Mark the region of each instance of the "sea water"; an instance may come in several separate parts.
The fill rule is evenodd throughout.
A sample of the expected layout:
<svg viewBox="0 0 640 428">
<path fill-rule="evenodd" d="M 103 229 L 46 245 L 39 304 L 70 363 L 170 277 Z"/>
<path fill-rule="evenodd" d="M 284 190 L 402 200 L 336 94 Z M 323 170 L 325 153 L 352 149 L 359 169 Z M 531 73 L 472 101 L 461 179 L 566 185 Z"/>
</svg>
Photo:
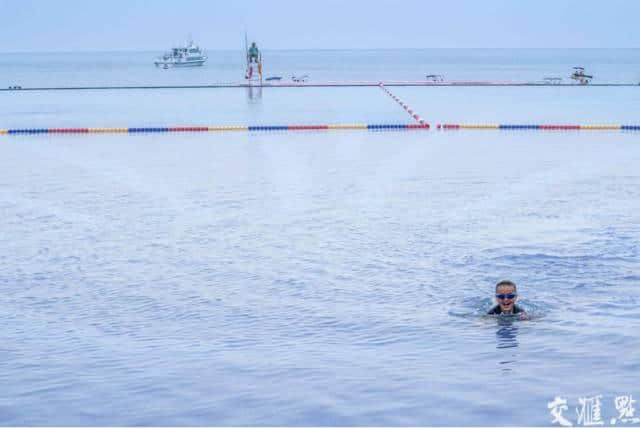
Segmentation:
<svg viewBox="0 0 640 428">
<path fill-rule="evenodd" d="M 0 425 L 550 425 L 554 418 L 548 406 L 557 396 L 568 401 L 563 416 L 576 425 L 599 399 L 604 423 L 621 418 L 614 399 L 638 394 L 640 295 L 640 134 L 616 131 L 430 131 L 379 132 L 347 131 L 133 135 L 0 135 Z M 411 123 L 412 118 L 382 90 L 375 88 L 297 88 L 98 91 L 0 92 L 0 128 L 185 126 L 238 124 Z M 417 79 L 433 72 L 452 79 L 539 79 L 581 64 L 603 81 L 631 81 L 639 76 L 640 50 L 412 50 L 376 51 L 265 52 L 265 74 L 307 74 L 319 80 Z M 640 88 L 563 87 L 523 88 L 394 87 L 389 89 L 430 123 L 588 123 L 639 124 Z M 240 80 L 243 57 L 229 52 L 209 52 L 210 60 L 203 68 L 161 70 L 152 66 L 153 52 L 61 54 L 10 54 L 0 58 L 0 87 L 135 84 L 196 84 Z M 493 284 L 502 279 L 513 279 L 531 319 L 523 321 L 482 316 L 492 306 Z"/>
</svg>

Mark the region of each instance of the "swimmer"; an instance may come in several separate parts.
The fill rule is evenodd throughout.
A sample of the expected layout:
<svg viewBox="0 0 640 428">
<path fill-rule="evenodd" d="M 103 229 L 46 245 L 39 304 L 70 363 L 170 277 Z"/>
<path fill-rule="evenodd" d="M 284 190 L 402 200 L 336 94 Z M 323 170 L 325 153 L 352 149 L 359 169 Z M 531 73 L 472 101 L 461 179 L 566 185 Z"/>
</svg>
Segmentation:
<svg viewBox="0 0 640 428">
<path fill-rule="evenodd" d="M 495 289 L 495 293 L 497 305 L 492 308 L 488 313 L 488 315 L 510 315 L 519 314 L 521 318 L 526 315 L 526 312 L 515 304 L 517 300 L 517 293 L 516 284 L 508 280 L 504 280 L 497 283 Z"/>
</svg>

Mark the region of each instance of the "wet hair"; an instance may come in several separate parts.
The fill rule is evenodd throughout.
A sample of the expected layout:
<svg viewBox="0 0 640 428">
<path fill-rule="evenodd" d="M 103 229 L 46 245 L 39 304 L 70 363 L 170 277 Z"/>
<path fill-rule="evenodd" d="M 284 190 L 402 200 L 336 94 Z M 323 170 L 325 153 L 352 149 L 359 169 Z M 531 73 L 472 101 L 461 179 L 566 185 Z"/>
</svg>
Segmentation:
<svg viewBox="0 0 640 428">
<path fill-rule="evenodd" d="M 500 286 L 510 286 L 514 288 L 514 291 L 517 291 L 517 288 L 515 283 L 509 280 L 503 280 L 499 282 L 498 282 L 495 287 L 497 291 Z"/>
</svg>

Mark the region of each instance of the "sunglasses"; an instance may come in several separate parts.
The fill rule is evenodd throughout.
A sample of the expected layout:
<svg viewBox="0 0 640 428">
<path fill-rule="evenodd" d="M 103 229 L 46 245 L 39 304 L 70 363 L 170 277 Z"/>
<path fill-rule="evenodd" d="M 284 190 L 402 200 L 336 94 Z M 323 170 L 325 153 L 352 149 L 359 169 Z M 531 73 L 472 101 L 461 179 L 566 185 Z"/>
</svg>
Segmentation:
<svg viewBox="0 0 640 428">
<path fill-rule="evenodd" d="M 496 294 L 496 298 L 500 300 L 509 299 L 513 299 L 518 295 L 514 293 L 509 293 L 507 294 Z"/>
</svg>

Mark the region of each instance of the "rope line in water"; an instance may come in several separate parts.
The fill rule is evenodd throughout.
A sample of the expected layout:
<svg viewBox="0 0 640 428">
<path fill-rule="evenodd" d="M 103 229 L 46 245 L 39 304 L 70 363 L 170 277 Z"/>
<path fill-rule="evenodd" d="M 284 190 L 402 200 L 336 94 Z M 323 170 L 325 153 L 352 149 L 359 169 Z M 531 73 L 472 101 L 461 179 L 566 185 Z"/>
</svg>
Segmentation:
<svg viewBox="0 0 640 428">
<path fill-rule="evenodd" d="M 584 125 L 572 124 L 439 124 L 435 127 L 439 130 L 479 129 L 520 130 L 640 130 L 640 126 L 632 125 L 598 124 L 588 124 Z"/>
<path fill-rule="evenodd" d="M 346 130 L 367 130 L 371 131 L 382 130 L 412 130 L 416 129 L 429 130 L 431 126 L 423 121 L 422 123 L 412 124 L 348 124 L 266 125 L 246 126 L 234 125 L 175 127 L 139 127 L 125 128 L 121 127 L 95 128 L 30 128 L 0 129 L 0 135 L 67 134 L 84 134 L 119 133 L 134 134 L 149 133 L 222 132 L 232 132 L 243 131 L 247 132 L 282 131 Z M 572 124 L 439 124 L 435 127 L 442 131 L 455 130 L 530 130 L 553 131 L 594 131 L 598 130 L 621 131 L 640 131 L 640 125 L 594 124 L 578 125 Z"/>
<path fill-rule="evenodd" d="M 398 130 L 429 129 L 429 124 L 328 124 L 312 125 L 276 125 L 242 126 L 232 125 L 189 127 L 146 127 L 124 128 L 119 127 L 99 128 L 30 128 L 0 129 L 0 134 L 12 135 L 35 134 L 85 134 L 108 133 L 159 133 L 182 132 L 204 132 L 227 131 L 247 131 L 251 132 L 262 131 L 298 131 L 321 130 Z"/>
<path fill-rule="evenodd" d="M 383 83 L 379 83 L 379 87 L 385 92 L 405 110 L 409 114 L 420 124 L 429 127 L 421 117 L 412 109 L 386 88 Z"/>
</svg>

